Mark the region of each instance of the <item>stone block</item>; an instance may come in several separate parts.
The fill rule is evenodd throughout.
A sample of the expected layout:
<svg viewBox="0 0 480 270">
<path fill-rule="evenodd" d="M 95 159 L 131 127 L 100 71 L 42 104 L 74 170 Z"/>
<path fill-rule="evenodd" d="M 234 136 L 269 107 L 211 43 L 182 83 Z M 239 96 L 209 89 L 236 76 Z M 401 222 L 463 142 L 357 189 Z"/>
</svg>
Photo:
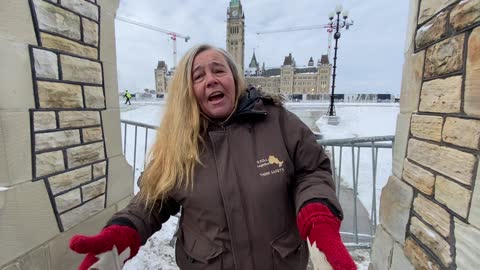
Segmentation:
<svg viewBox="0 0 480 270">
<path fill-rule="evenodd" d="M 403 163 L 406 155 L 406 151 L 409 133 L 410 127 L 410 119 L 411 113 L 399 113 L 397 117 L 396 131 L 394 144 L 393 149 L 394 149 L 393 154 L 392 169 L 393 175 L 397 177 L 397 178 L 401 178 L 403 169 Z"/>
<path fill-rule="evenodd" d="M 85 18 L 82 18 L 83 34 L 83 38 L 85 43 L 93 45 L 97 47 L 98 47 L 99 35 L 99 30 L 98 23 L 95 22 Z"/>
<path fill-rule="evenodd" d="M 455 241 L 456 259 L 456 263 L 457 269 L 476 269 L 478 265 L 480 252 L 480 231 L 479 229 L 464 223 L 458 219 L 455 218 L 454 222 L 455 230 L 454 228 Z"/>
<path fill-rule="evenodd" d="M 58 193 L 72 188 L 80 185 L 91 180 L 92 175 L 92 171 L 91 166 L 88 166 L 77 169 L 68 172 L 53 176 L 48 178 L 51 190 L 54 195 Z"/>
<path fill-rule="evenodd" d="M 391 266 L 389 270 L 414 270 L 413 266 L 405 255 L 402 246 L 396 243 L 395 243 L 393 247 L 392 261 Z"/>
<path fill-rule="evenodd" d="M 38 23 L 40 29 L 48 31 L 68 37 L 76 40 L 80 40 L 81 35 L 80 28 L 80 17 L 72 12 L 56 6 L 45 1 L 39 0 L 33 0 L 36 15 Z"/>
<path fill-rule="evenodd" d="M 465 83 L 464 106 L 464 110 L 466 114 L 478 117 L 480 117 L 480 50 L 480 28 L 476 27 L 472 32 L 469 38 L 468 43 L 466 67 Z"/>
<path fill-rule="evenodd" d="M 64 213 L 59 216 L 62 222 L 64 229 L 67 230 L 94 215 L 98 213 L 104 209 L 105 197 L 104 195 L 92 200 L 70 211 Z"/>
<path fill-rule="evenodd" d="M 51 269 L 77 269 L 83 259 L 84 259 L 85 255 L 72 252 L 69 248 L 69 241 L 72 236 L 76 234 L 93 235 L 97 234 L 105 225 L 109 218 L 116 212 L 113 206 L 102 211 L 88 219 L 85 220 L 76 226 L 62 233 L 48 243 L 51 256 Z"/>
<path fill-rule="evenodd" d="M 450 209 L 461 216 L 466 218 L 468 213 L 470 200 L 472 195 L 471 191 L 449 180 L 444 177 L 437 175 L 436 179 L 435 190 L 435 199 L 439 202 L 445 205 Z"/>
<path fill-rule="evenodd" d="M 3 143 L 0 143 L 0 211 L 1 209 L 3 204 L 2 197 L 1 193 L 5 187 L 5 186 L 9 186 L 9 183 L 6 181 L 10 181 L 8 168 L 6 152 L 5 147 Z M 2 142 L 4 135 L 3 136 L 3 132 L 0 128 L 0 142 Z"/>
<path fill-rule="evenodd" d="M 104 145 L 102 141 L 97 143 L 89 144 L 75 147 L 67 149 L 67 158 L 68 168 L 72 168 L 80 166 L 104 159 L 105 158 Z"/>
<path fill-rule="evenodd" d="M 60 131 L 44 133 L 35 134 L 35 151 L 45 150 L 59 147 L 63 147 L 73 145 L 80 144 L 80 135 L 79 130 L 67 130 L 63 131 Z"/>
<path fill-rule="evenodd" d="M 403 177 L 404 181 L 408 183 L 423 193 L 428 195 L 432 195 L 435 182 L 435 175 L 432 173 L 416 165 L 405 159 L 404 163 L 403 172 Z"/>
<path fill-rule="evenodd" d="M 84 86 L 85 102 L 87 108 L 104 109 L 105 107 L 105 99 L 102 87 L 86 86 Z"/>
<path fill-rule="evenodd" d="M 115 19 L 111 12 L 105 11 L 102 6 L 102 11 L 100 27 L 100 47 L 101 53 L 100 57 L 101 61 L 105 64 L 109 64 L 116 67 L 116 46 L 115 39 L 116 41 L 115 28 Z M 115 71 L 116 74 L 116 68 Z"/>
<path fill-rule="evenodd" d="M 53 173 L 58 172 L 65 170 L 63 155 L 62 151 L 52 151 L 54 152 L 50 152 L 39 154 L 37 154 L 35 159 L 36 163 L 36 177 L 39 177 Z"/>
<path fill-rule="evenodd" d="M 45 33 L 40 34 L 43 47 L 57 50 L 69 53 L 88 58 L 97 59 L 98 57 L 98 50 L 95 48 L 83 45 L 77 42 L 64 38 L 57 36 L 52 35 Z"/>
<path fill-rule="evenodd" d="M 82 203 L 80 191 L 81 190 L 77 188 L 61 195 L 55 197 L 55 201 L 57 208 L 57 212 L 61 213 L 79 205 Z"/>
<path fill-rule="evenodd" d="M 415 48 L 415 37 L 417 26 L 417 21 L 419 6 L 417 0 L 409 0 L 409 7 L 407 23 L 408 23 L 407 27 L 404 50 L 406 56 L 407 55 L 413 53 L 413 52 Z"/>
<path fill-rule="evenodd" d="M 64 80 L 79 82 L 88 83 L 101 84 L 103 83 L 102 74 L 102 69 L 101 64 L 97 62 L 70 56 L 64 55 L 60 56 L 61 61 L 61 65 L 63 77 Z"/>
<path fill-rule="evenodd" d="M 98 22 L 99 12 L 98 7 L 95 5 L 89 2 L 81 0 L 62 0 L 61 2 L 62 6 L 63 6 L 72 10 L 84 16 L 94 20 Z"/>
<path fill-rule="evenodd" d="M 404 252 L 407 257 L 410 261 L 415 269 L 441 270 L 440 266 L 424 251 L 422 247 L 419 246 L 413 239 L 409 237 L 405 242 Z"/>
<path fill-rule="evenodd" d="M 442 137 L 444 141 L 450 143 L 461 146 L 473 149 L 480 149 L 480 120 L 474 120 L 450 117 L 449 116 L 446 120 Z"/>
<path fill-rule="evenodd" d="M 106 161 L 104 161 L 102 162 L 93 164 L 93 177 L 96 178 L 101 176 L 105 176 L 106 174 Z"/>
<path fill-rule="evenodd" d="M 39 131 L 52 129 L 56 129 L 56 119 L 55 112 L 53 111 L 35 111 L 33 114 L 34 127 L 34 131 Z"/>
<path fill-rule="evenodd" d="M 413 196 L 413 192 L 412 188 L 394 176 L 391 175 L 386 185 L 382 189 L 380 201 L 380 223 L 382 223 L 383 227 L 392 237 L 397 243 L 404 243 L 405 237 L 406 227 L 409 219 Z"/>
<path fill-rule="evenodd" d="M 418 24 L 422 24 L 423 23 L 431 18 L 440 11 L 442 10 L 456 1 L 457 0 L 422 0 L 420 4 L 420 10 L 418 18 Z"/>
<path fill-rule="evenodd" d="M 480 177 L 480 167 L 478 163 L 477 168 L 477 170 L 475 183 L 476 183 L 472 196 L 472 200 L 470 208 L 469 220 L 468 221 L 473 225 L 480 229 Z"/>
<path fill-rule="evenodd" d="M 124 198 L 133 194 L 134 180 L 131 166 L 127 163 L 123 155 L 119 155 L 113 158 L 109 158 L 108 172 L 107 193 L 107 207 L 114 205 Z"/>
<path fill-rule="evenodd" d="M 49 257 L 50 257 L 49 251 L 47 247 L 46 246 L 42 246 L 38 248 L 37 248 L 25 255 L 19 260 L 18 259 L 19 269 L 38 270 L 45 270 L 50 269 Z"/>
<path fill-rule="evenodd" d="M 59 231 L 57 223 L 45 185 L 43 181 L 38 181 L 34 182 L 29 182 L 12 187 L 0 193 L 0 197 L 4 198 L 4 205 L 1 209 L 0 214 L 0 236 L 2 248 L 2 252 L 0 252 L 0 265 L 4 265 L 16 258 L 27 253 L 33 248 L 42 244 L 57 235 Z M 29 268 L 19 268 L 23 270 Z"/>
<path fill-rule="evenodd" d="M 473 171 L 476 161 L 476 157 L 472 154 L 464 152 L 451 148 L 437 145 L 420 141 L 414 139 L 410 139 L 409 142 L 407 156 L 409 159 L 413 160 L 422 165 L 452 178 L 466 185 L 470 185 L 473 177 Z"/>
<path fill-rule="evenodd" d="M 423 220 L 429 224 L 439 233 L 445 238 L 449 237 L 450 233 L 450 214 L 444 209 L 433 201 L 421 195 L 417 196 L 414 201 L 414 210 L 418 215 L 422 217 Z"/>
<path fill-rule="evenodd" d="M 389 234 L 383 230 L 382 226 L 378 226 L 376 232 L 374 240 L 372 247 L 371 258 L 371 262 L 374 268 L 379 270 L 382 269 L 390 269 L 390 264 L 392 253 L 393 245 L 393 241 Z"/>
<path fill-rule="evenodd" d="M 106 107 L 109 109 L 119 109 L 119 95 L 118 82 L 116 66 L 117 65 L 104 63 L 104 69 L 105 91 Z"/>
<path fill-rule="evenodd" d="M 96 197 L 104 193 L 105 192 L 106 184 L 106 178 L 102 178 L 102 179 L 96 181 L 83 186 L 82 187 L 83 201 L 87 201 Z"/>
<path fill-rule="evenodd" d="M 411 130 L 412 135 L 416 137 L 435 141 L 440 142 L 442 137 L 443 118 L 439 116 L 421 115 L 416 115 L 412 115 Z"/>
<path fill-rule="evenodd" d="M 58 58 L 56 54 L 50 51 L 34 48 L 33 51 L 35 74 L 37 78 L 41 78 L 58 79 Z"/>
<path fill-rule="evenodd" d="M 411 233 L 425 245 L 434 254 L 441 260 L 442 264 L 448 268 L 452 262 L 452 255 L 450 251 L 450 246 L 447 241 L 440 236 L 437 232 L 431 229 L 425 224 L 415 217 L 412 217 L 411 221 L 410 228 Z"/>
<path fill-rule="evenodd" d="M 93 128 L 87 128 L 82 130 L 83 136 L 83 141 L 86 142 L 90 142 L 102 140 L 103 138 L 102 128 L 100 127 L 95 127 Z"/>
<path fill-rule="evenodd" d="M 407 53 L 404 64 L 403 69 L 402 82 L 400 98 L 400 113 L 410 113 L 414 112 L 418 110 L 419 99 L 423 76 L 423 69 L 424 65 L 425 51 L 422 51 L 414 54 Z"/>
<path fill-rule="evenodd" d="M 440 12 L 437 16 L 427 23 L 418 29 L 416 35 L 415 40 L 416 44 L 416 48 L 422 48 L 439 40 L 446 37 L 447 24 L 448 14 L 447 12 Z"/>
<path fill-rule="evenodd" d="M 120 201 L 116 204 L 116 210 L 119 211 L 125 208 L 129 204 L 132 199 L 133 199 L 134 195 L 132 195 L 134 194 L 130 195 Z"/>
<path fill-rule="evenodd" d="M 120 115 L 119 110 L 115 109 L 111 110 L 109 109 L 102 112 L 102 116 L 103 128 L 107 153 L 107 157 L 113 157 L 118 155 L 122 155 L 122 143 L 120 125 Z"/>
<path fill-rule="evenodd" d="M 426 82 L 422 86 L 420 103 L 419 110 L 423 112 L 454 113 L 460 113 L 461 95 L 461 90 L 462 76 L 455 76 L 444 79 L 438 79 Z"/>
<path fill-rule="evenodd" d="M 2 110 L 9 109 L 16 109 L 14 110 L 35 108 L 32 78 L 30 57 L 28 53 L 29 49 L 27 45 L 4 40 L 0 38 L 0 48 L 2 65 L 0 65 L 0 92 L 2 93 L 2 97 L 0 100 L 0 107 Z M 2 5 L 0 13 L 3 13 L 5 7 Z M 4 27 L 1 24 L 0 27 Z"/>
<path fill-rule="evenodd" d="M 2 164 L 0 166 L 0 186 L 8 187 L 20 183 L 32 180 L 32 169 L 31 142 L 29 112 L 27 111 L 10 111 L 0 110 L 0 160 Z"/>
<path fill-rule="evenodd" d="M 2 1 L 2 7 L 0 10 L 0 39 L 13 41 L 14 40 L 19 43 L 37 45 L 37 42 L 33 25 L 32 18 L 28 1 Z M 5 56 L 2 50 L 2 63 L 5 59 L 3 57 Z M 13 28 L 16 31 L 12 31 Z"/>
<path fill-rule="evenodd" d="M 20 267 L 20 263 L 18 262 L 14 262 L 16 263 L 13 263 L 4 267 L 5 268 L 0 268 L 3 270 L 23 270 Z"/>
<path fill-rule="evenodd" d="M 460 71 L 463 66 L 463 51 L 465 40 L 465 35 L 463 34 L 458 35 L 438 43 L 432 46 L 427 49 L 425 67 L 424 78 L 430 78 L 436 76 L 443 75 L 454 72 Z"/>
<path fill-rule="evenodd" d="M 100 113 L 97 111 L 59 111 L 59 122 L 60 128 L 82 127 L 87 126 L 100 125 L 101 121 L 100 120 Z"/>
<path fill-rule="evenodd" d="M 101 8 L 102 13 L 101 17 L 104 18 L 104 13 L 111 14 L 115 15 L 119 5 L 119 0 L 98 0 L 97 3 Z"/>
<path fill-rule="evenodd" d="M 68 84 L 62 83 L 51 82 L 37 81 L 38 96 L 40 108 L 83 108 L 83 100 L 81 86 L 77 85 Z"/>
<path fill-rule="evenodd" d="M 450 24 L 458 31 L 480 21 L 480 0 L 466 0 L 461 2 L 451 11 L 450 18 Z"/>
</svg>

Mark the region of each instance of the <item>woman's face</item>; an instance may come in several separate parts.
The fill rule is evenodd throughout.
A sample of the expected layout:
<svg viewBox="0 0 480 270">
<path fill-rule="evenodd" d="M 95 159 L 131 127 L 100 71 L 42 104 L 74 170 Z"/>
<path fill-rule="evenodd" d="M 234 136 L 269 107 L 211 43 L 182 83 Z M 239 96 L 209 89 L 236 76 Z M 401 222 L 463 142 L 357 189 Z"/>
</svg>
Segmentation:
<svg viewBox="0 0 480 270">
<path fill-rule="evenodd" d="M 212 119 L 222 120 L 227 118 L 232 112 L 235 106 L 235 97 L 236 93 L 235 88 L 235 83 L 232 72 L 224 56 L 220 52 L 210 49 L 197 54 L 194 59 L 192 70 L 193 90 L 198 103 L 202 112 Z"/>
</svg>

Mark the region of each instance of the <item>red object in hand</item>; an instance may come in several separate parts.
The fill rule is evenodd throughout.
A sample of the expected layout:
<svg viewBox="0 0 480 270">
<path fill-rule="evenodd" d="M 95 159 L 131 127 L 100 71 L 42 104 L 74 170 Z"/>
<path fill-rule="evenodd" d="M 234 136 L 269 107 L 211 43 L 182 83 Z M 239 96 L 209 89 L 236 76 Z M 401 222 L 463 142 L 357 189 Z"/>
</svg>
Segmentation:
<svg viewBox="0 0 480 270">
<path fill-rule="evenodd" d="M 310 244 L 316 243 L 318 249 L 324 253 L 327 260 L 333 268 L 335 270 L 355 270 L 357 269 L 356 265 L 342 241 L 340 235 L 340 225 L 341 221 L 336 217 L 333 214 L 328 207 L 321 203 L 311 203 L 304 206 L 300 211 L 297 217 L 297 225 L 301 236 L 304 240 L 308 237 Z"/>
<path fill-rule="evenodd" d="M 135 256 L 137 253 L 141 244 L 138 232 L 134 229 L 127 226 L 113 225 L 105 228 L 98 234 L 94 236 L 74 235 L 70 240 L 70 249 L 78 253 L 87 255 L 78 268 L 80 270 L 86 270 L 97 261 L 96 255 L 112 250 L 114 245 L 117 247 L 119 254 L 124 251 L 128 247 L 130 247 L 130 256 L 127 260 Z"/>
</svg>

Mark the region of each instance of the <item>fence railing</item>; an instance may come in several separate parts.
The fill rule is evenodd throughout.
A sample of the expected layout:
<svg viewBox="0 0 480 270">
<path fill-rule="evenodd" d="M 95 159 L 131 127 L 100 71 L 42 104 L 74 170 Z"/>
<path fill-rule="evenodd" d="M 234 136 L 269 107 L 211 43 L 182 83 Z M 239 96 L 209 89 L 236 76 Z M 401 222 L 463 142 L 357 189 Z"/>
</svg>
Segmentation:
<svg viewBox="0 0 480 270">
<path fill-rule="evenodd" d="M 370 247 L 374 235 L 378 217 L 377 212 L 380 190 L 384 185 L 377 183 L 379 149 L 386 150 L 388 157 L 382 160 L 389 164 L 382 164 L 382 168 L 388 167 L 386 171 L 391 172 L 392 146 L 395 136 L 378 136 L 369 137 L 329 140 L 318 140 L 317 142 L 324 146 L 331 159 L 333 175 L 336 186 L 336 194 L 342 205 L 344 212 L 344 219 L 341 230 L 342 238 L 348 247 Z M 121 120 L 123 152 L 128 162 L 133 168 L 132 183 L 137 191 L 136 181 L 145 166 L 146 154 L 155 137 L 157 127 L 156 126 L 125 120 Z M 359 193 L 359 187 L 363 187 L 362 192 L 371 188 L 370 194 Z M 367 157 L 360 149 L 369 149 Z M 389 174 L 382 179 L 384 182 Z"/>
<path fill-rule="evenodd" d="M 345 242 L 353 246 L 359 246 L 370 245 L 375 233 L 378 217 L 377 207 L 379 200 L 380 190 L 390 174 L 393 149 L 394 136 L 376 136 L 372 137 L 362 137 L 341 139 L 323 140 L 316 141 L 324 146 L 331 159 L 332 168 L 334 181 L 336 186 L 337 197 L 341 202 L 345 212 L 345 219 L 343 223 L 341 232 Z M 379 150 L 383 150 L 381 154 L 388 156 L 382 160 L 382 170 L 388 174 L 382 176 L 378 183 L 378 172 Z M 342 200 L 342 194 L 345 194 L 348 198 Z M 369 150 L 362 155 L 362 149 Z M 363 185 L 362 192 L 359 192 L 360 185 Z M 369 188 L 371 194 L 367 194 Z M 347 170 L 341 169 L 347 167 Z"/>
</svg>

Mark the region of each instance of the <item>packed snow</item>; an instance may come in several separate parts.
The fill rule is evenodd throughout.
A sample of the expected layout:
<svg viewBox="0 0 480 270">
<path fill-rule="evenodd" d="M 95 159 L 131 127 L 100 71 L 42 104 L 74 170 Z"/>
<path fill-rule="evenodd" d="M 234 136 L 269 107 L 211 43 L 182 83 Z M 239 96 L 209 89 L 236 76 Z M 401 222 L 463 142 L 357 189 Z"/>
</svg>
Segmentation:
<svg viewBox="0 0 480 270">
<path fill-rule="evenodd" d="M 340 118 L 340 125 L 328 125 L 325 120 L 320 117 L 326 113 L 328 103 L 286 103 L 287 108 L 298 115 L 313 130 L 318 131 L 323 135 L 323 139 L 336 139 L 360 137 L 395 135 L 396 118 L 400 108 L 396 103 L 374 104 L 376 103 L 361 104 L 357 103 L 336 105 L 336 113 Z M 178 217 L 171 217 L 163 226 L 161 230 L 153 235 L 140 250 L 136 257 L 127 262 L 123 269 L 129 270 L 146 269 L 179 270 L 175 263 L 174 246 L 171 241 L 176 229 Z M 392 149 L 379 149 L 378 153 L 377 178 L 376 186 L 372 185 L 372 149 L 362 147 L 358 177 L 358 196 L 367 209 L 371 214 L 373 202 L 372 198 L 373 190 L 377 191 L 375 200 L 377 207 L 381 190 L 391 173 Z M 125 146 L 126 150 L 126 159 L 131 164 L 135 163 L 134 179 L 137 179 L 144 167 L 145 155 L 155 138 L 155 131 L 151 129 L 137 128 L 121 125 L 122 138 L 125 138 L 125 130 L 127 139 Z M 159 102 L 133 102 L 133 105 L 121 105 L 121 119 L 141 123 L 152 126 L 158 126 L 164 111 L 164 101 Z M 352 187 L 352 167 L 351 148 L 345 148 L 342 152 L 342 170 L 340 174 L 343 186 Z M 360 270 L 368 270 L 369 258 L 369 249 L 352 249 L 351 254 Z M 335 149 L 336 164 L 338 176 L 339 150 Z M 134 184 L 135 193 L 139 188 Z M 135 140 L 137 146 L 134 150 Z"/>
</svg>

